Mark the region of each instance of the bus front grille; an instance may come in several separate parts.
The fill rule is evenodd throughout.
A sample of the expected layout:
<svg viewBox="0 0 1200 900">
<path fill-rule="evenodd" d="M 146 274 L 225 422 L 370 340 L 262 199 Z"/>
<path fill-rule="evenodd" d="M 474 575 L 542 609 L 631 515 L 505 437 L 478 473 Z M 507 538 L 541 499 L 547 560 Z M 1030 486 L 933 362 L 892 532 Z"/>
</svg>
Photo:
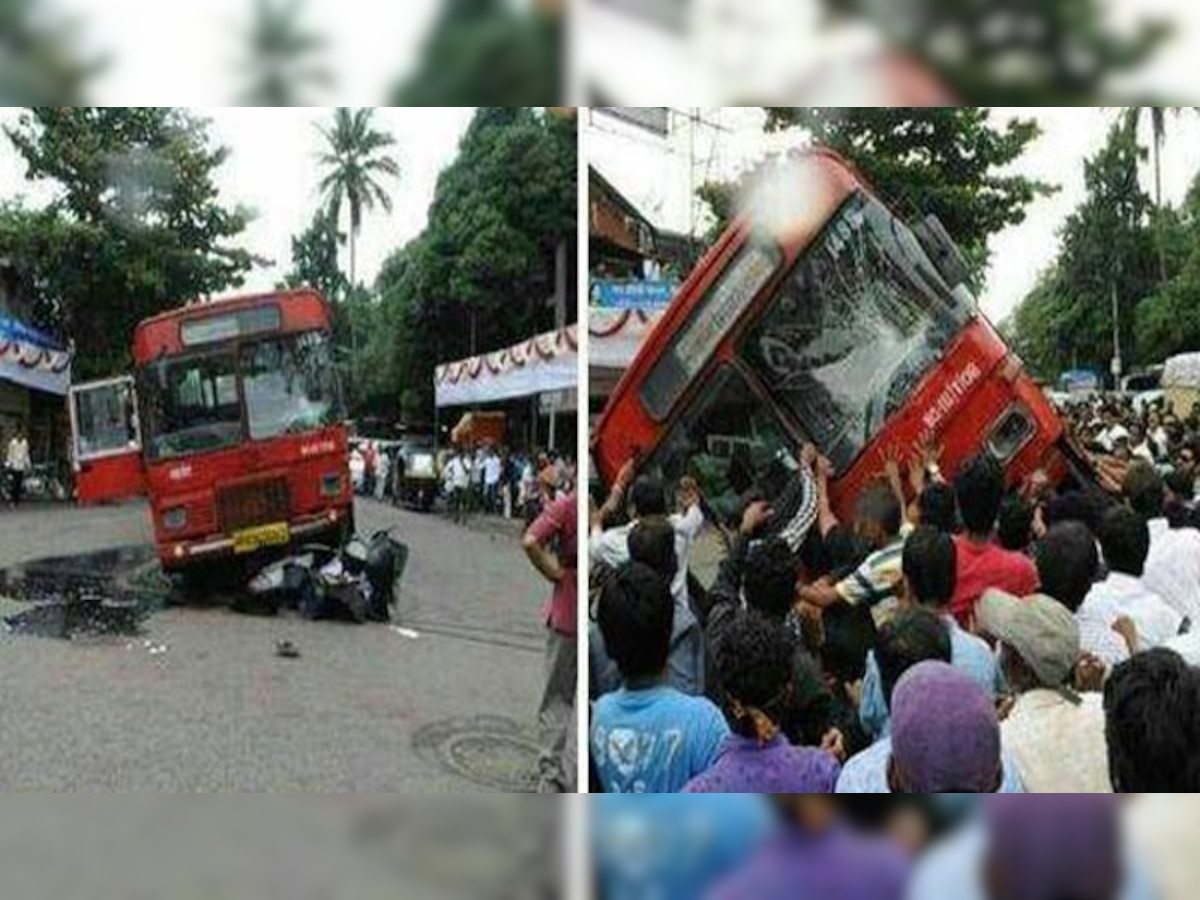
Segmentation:
<svg viewBox="0 0 1200 900">
<path fill-rule="evenodd" d="M 256 526 L 288 521 L 290 508 L 288 484 L 285 477 L 248 483 L 224 488 L 218 492 L 218 515 L 222 531 L 227 534 Z"/>
</svg>

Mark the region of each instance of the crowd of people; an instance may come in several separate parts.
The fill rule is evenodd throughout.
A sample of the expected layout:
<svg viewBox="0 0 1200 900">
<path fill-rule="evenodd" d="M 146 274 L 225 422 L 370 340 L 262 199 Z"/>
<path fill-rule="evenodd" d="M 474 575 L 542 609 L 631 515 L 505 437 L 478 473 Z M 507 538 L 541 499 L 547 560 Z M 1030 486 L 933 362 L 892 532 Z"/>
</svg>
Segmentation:
<svg viewBox="0 0 1200 900">
<path fill-rule="evenodd" d="M 455 521 L 462 522 L 475 512 L 521 519 L 528 525 L 558 496 L 573 491 L 576 480 L 576 468 L 572 461 L 552 450 L 524 453 L 484 444 L 477 447 L 454 447 L 441 466 L 442 488 L 448 510 Z"/>
<path fill-rule="evenodd" d="M 1191 492 L 1183 490 L 1189 425 L 1178 440 L 1160 416 L 1147 433 L 1167 429 L 1164 451 L 1147 460 L 1136 446 L 1122 457 L 1110 423 L 1099 478 L 1055 485 L 1042 473 L 1011 487 L 1001 466 L 985 452 L 943 475 L 936 452 L 914 447 L 909 460 L 888 459 L 885 475 L 858 494 L 852 521 L 839 521 L 831 497 L 832 466 L 810 446 L 799 453 L 784 490 L 771 498 L 749 494 L 733 527 L 712 519 L 698 485 L 685 477 L 672 498 L 662 480 L 627 466 L 593 515 L 589 546 L 592 600 L 590 762 L 595 793 L 1115 793 L 1200 791 L 1200 633 L 1200 539 Z M 690 570 L 699 533 L 721 532 L 726 548 L 715 580 L 705 589 Z"/>
<path fill-rule="evenodd" d="M 1200 874 L 1200 843 L 1192 826 L 1200 809 L 1191 795 L 1144 794 L 1136 798 L 1090 795 L 1020 797 L 978 797 L 967 794 L 857 798 L 810 794 L 728 794 L 705 798 L 679 794 L 637 798 L 606 795 L 592 799 L 593 870 L 598 894 L 610 900 L 669 900 L 818 897 L 849 900 L 1191 900 Z"/>
</svg>

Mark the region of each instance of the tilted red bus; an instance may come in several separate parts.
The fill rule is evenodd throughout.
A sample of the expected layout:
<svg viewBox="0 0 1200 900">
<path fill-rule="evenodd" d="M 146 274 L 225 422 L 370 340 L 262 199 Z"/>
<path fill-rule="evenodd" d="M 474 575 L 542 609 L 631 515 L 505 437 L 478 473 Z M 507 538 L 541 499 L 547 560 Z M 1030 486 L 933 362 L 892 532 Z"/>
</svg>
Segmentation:
<svg viewBox="0 0 1200 900">
<path fill-rule="evenodd" d="M 1056 481 L 1067 474 L 1069 454 L 1059 416 L 985 317 L 977 311 L 960 254 L 934 219 L 910 229 L 880 201 L 853 167 L 834 153 L 814 149 L 783 168 L 753 214 L 735 221 L 691 273 L 611 396 L 594 432 L 593 455 L 601 478 L 608 484 L 629 457 L 671 482 L 685 474 L 698 476 L 710 499 L 733 499 L 775 460 L 811 440 L 835 467 L 832 497 L 838 514 L 848 521 L 859 491 L 882 472 L 889 452 L 908 453 L 925 441 L 944 446 L 943 465 L 950 475 L 963 460 L 986 447 L 1001 461 L 1014 484 L 1041 467 Z"/>
<path fill-rule="evenodd" d="M 331 346 L 332 309 L 319 294 L 306 289 L 191 304 L 141 322 L 133 343 L 134 375 L 72 387 L 69 404 L 77 497 L 84 504 L 145 494 L 149 497 L 159 558 L 168 571 L 193 570 L 201 563 L 281 548 L 296 542 L 337 540 L 353 526 L 352 495 L 348 466 L 348 428 Z"/>
</svg>

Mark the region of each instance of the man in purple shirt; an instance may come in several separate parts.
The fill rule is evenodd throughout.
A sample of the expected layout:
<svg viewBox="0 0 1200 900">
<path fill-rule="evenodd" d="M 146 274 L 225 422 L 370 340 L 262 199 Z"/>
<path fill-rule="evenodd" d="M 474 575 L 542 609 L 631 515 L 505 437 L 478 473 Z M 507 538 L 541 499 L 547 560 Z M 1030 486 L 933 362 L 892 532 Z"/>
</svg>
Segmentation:
<svg viewBox="0 0 1200 900">
<path fill-rule="evenodd" d="M 794 651 L 790 633 L 783 624 L 771 621 L 753 611 L 743 611 L 723 630 L 713 649 L 719 678 L 728 699 L 726 711 L 732 730 L 712 768 L 694 778 L 685 788 L 684 793 L 832 793 L 841 770 L 836 757 L 826 750 L 792 746 L 781 732 L 781 714 L 787 707 L 792 689 L 792 662 Z"/>
<path fill-rule="evenodd" d="M 810 897 L 825 900 L 902 900 L 912 863 L 899 846 L 884 838 L 868 836 L 855 830 L 844 821 L 835 801 L 826 795 L 794 795 L 773 797 L 786 821 L 785 827 L 743 868 L 720 884 L 708 896 L 709 900 L 793 900 L 798 897 Z"/>
</svg>

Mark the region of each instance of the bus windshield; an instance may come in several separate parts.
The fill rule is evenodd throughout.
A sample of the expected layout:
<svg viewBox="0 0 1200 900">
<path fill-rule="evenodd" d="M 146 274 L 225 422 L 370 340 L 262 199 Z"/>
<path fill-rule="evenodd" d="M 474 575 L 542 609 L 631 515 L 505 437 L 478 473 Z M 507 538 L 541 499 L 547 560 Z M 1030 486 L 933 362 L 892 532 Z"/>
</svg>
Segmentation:
<svg viewBox="0 0 1200 900">
<path fill-rule="evenodd" d="M 740 356 L 777 403 L 786 408 L 838 471 L 847 469 L 912 393 L 918 383 L 972 314 L 972 310 L 949 291 L 911 232 L 878 203 L 859 194 L 848 201 L 783 282 L 740 348 Z"/>
<path fill-rule="evenodd" d="M 327 337 L 321 332 L 309 332 L 253 342 L 197 355 L 164 359 L 143 367 L 139 379 L 139 393 L 144 412 L 145 446 L 149 461 L 161 461 L 234 447 L 246 440 L 261 440 L 315 429 L 342 420 L 344 413 Z"/>
</svg>

